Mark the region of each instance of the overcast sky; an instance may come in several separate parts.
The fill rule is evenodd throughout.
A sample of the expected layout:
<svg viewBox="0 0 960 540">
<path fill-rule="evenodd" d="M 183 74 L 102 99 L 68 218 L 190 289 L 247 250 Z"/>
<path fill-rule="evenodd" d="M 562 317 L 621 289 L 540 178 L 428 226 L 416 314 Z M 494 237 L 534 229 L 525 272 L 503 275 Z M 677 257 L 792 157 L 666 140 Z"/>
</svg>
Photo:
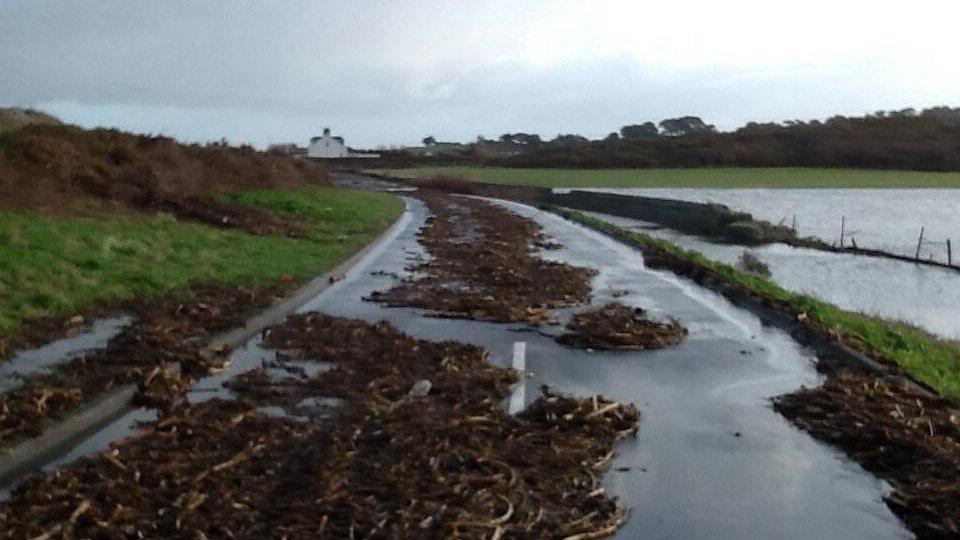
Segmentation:
<svg viewBox="0 0 960 540">
<path fill-rule="evenodd" d="M 426 135 L 461 141 L 523 130 L 551 137 L 560 132 L 601 137 L 625 124 L 692 113 L 726 130 L 750 121 L 823 118 L 835 114 L 859 115 L 873 110 L 960 104 L 959 1 L 811 0 L 785 2 L 766 0 L 655 1 L 627 0 L 336 0 L 148 0 L 0 0 L 0 105 L 37 106 L 73 123 L 171 135 L 186 140 L 226 139 L 257 144 L 306 140 L 329 125 L 353 147 L 416 143 Z"/>
</svg>

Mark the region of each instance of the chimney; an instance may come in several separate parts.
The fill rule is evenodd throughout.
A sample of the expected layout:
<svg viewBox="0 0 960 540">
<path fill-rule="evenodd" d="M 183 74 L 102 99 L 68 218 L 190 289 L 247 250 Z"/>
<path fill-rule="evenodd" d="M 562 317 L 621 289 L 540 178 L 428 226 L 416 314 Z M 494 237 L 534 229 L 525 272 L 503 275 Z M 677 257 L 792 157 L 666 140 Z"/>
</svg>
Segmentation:
<svg viewBox="0 0 960 540">
<path fill-rule="evenodd" d="M 324 136 L 328 136 L 331 134 L 331 130 L 329 127 L 325 127 L 327 128 L 324 128 L 323 133 Z"/>
</svg>

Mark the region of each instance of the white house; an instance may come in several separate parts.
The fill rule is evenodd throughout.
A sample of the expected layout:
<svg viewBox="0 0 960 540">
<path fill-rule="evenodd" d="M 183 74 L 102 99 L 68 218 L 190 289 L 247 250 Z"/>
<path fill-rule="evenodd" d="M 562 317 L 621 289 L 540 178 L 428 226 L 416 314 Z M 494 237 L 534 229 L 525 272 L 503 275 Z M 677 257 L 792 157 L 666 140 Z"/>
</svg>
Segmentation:
<svg viewBox="0 0 960 540">
<path fill-rule="evenodd" d="M 325 128 L 322 136 L 311 138 L 307 153 L 307 158 L 333 159 L 331 158 L 344 158 L 348 157 L 350 153 L 344 142 L 343 137 L 332 136 L 330 128 Z"/>
<path fill-rule="evenodd" d="M 310 144 L 307 150 L 307 157 L 313 159 L 361 158 L 375 158 L 380 157 L 379 154 L 373 154 L 357 153 L 350 150 L 346 145 L 343 138 L 338 136 L 332 136 L 330 128 L 325 128 L 322 136 L 314 137 L 310 140 Z"/>
</svg>

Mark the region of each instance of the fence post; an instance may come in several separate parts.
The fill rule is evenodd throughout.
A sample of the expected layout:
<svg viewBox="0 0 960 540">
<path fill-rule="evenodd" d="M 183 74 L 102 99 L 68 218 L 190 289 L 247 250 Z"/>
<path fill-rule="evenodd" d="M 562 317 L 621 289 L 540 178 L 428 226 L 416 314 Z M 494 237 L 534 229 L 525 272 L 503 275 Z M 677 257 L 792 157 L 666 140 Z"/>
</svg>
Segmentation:
<svg viewBox="0 0 960 540">
<path fill-rule="evenodd" d="M 792 225 L 792 227 L 791 227 L 794 232 L 796 232 L 797 228 L 797 215 L 795 214 L 793 214 Z"/>
<path fill-rule="evenodd" d="M 840 241 L 840 247 L 842 248 L 844 247 L 845 225 L 845 216 L 842 216 L 841 228 Z"/>
<path fill-rule="evenodd" d="M 952 265 L 952 255 L 951 240 L 947 238 L 946 242 L 947 252 L 947 262 L 948 266 Z"/>
<path fill-rule="evenodd" d="M 919 260 L 920 252 L 922 244 L 924 233 L 924 228 L 922 225 L 917 245 L 915 259 Z"/>
</svg>

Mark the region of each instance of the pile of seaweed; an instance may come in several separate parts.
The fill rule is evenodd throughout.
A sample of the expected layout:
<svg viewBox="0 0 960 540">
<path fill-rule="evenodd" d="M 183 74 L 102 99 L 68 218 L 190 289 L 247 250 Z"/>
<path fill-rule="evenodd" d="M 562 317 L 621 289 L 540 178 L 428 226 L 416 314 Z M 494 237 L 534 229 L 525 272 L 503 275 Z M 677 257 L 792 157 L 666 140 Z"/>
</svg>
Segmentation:
<svg viewBox="0 0 960 540">
<path fill-rule="evenodd" d="M 423 276 L 401 284 L 385 292 L 374 292 L 368 299 L 392 306 L 407 306 L 432 310 L 436 316 L 506 322 L 526 322 L 536 325 L 549 321 L 554 308 L 579 304 L 588 300 L 590 292 L 589 280 L 596 271 L 538 258 L 536 251 L 538 247 L 556 247 L 545 239 L 539 227 L 535 222 L 483 201 L 426 191 L 417 193 L 433 214 L 420 234 L 421 241 L 433 259 L 413 269 Z"/>
<path fill-rule="evenodd" d="M 187 388 L 199 376 L 220 365 L 224 360 L 219 352 L 208 349 L 205 344 L 213 334 L 241 325 L 246 316 L 272 302 L 281 288 L 277 285 L 255 288 L 203 285 L 180 293 L 139 301 L 126 302 L 126 311 L 134 317 L 134 322 L 109 341 L 105 348 L 91 351 L 69 360 L 47 373 L 43 372 L 29 377 L 18 387 L 0 394 L 0 443 L 38 435 L 43 429 L 42 421 L 59 419 L 91 399 L 109 390 L 125 384 L 138 384 L 137 403 L 169 410 L 182 402 Z"/>
<path fill-rule="evenodd" d="M 887 378 L 845 370 L 832 373 L 822 387 L 802 390 L 775 399 L 774 404 L 778 411 L 815 437 L 839 447 L 865 468 L 890 482 L 894 490 L 885 498 L 888 505 L 918 536 L 924 538 L 960 538 L 960 413 L 949 399 L 933 397 L 901 379 Z"/>
<path fill-rule="evenodd" d="M 636 434 L 637 409 L 598 397 L 578 399 L 546 392 L 527 410 L 514 418 L 499 406 L 517 374 L 491 365 L 483 348 L 449 342 L 415 340 L 385 323 L 374 324 L 313 314 L 295 316 L 265 333 L 264 342 L 290 361 L 309 359 L 333 362 L 333 369 L 310 376 L 272 378 L 263 368 L 231 385 L 239 399 L 188 405 L 156 423 L 142 435 L 114 444 L 109 451 L 34 477 L 13 491 L 11 499 L 0 506 L 0 528 L 13 537 L 62 536 L 78 537 L 283 538 L 440 537 L 487 538 L 595 538 L 613 533 L 627 515 L 602 488 L 599 475 L 610 465 L 616 440 Z M 341 396 L 346 400 L 330 418 L 268 414 L 266 407 L 285 409 L 295 398 Z"/>
<path fill-rule="evenodd" d="M 661 348 L 682 341 L 688 333 L 687 329 L 677 322 L 663 323 L 647 319 L 644 309 L 629 307 L 618 302 L 612 302 L 597 308 L 578 313 L 567 327 L 566 332 L 557 338 L 558 342 L 577 348 L 639 350 Z"/>
</svg>

